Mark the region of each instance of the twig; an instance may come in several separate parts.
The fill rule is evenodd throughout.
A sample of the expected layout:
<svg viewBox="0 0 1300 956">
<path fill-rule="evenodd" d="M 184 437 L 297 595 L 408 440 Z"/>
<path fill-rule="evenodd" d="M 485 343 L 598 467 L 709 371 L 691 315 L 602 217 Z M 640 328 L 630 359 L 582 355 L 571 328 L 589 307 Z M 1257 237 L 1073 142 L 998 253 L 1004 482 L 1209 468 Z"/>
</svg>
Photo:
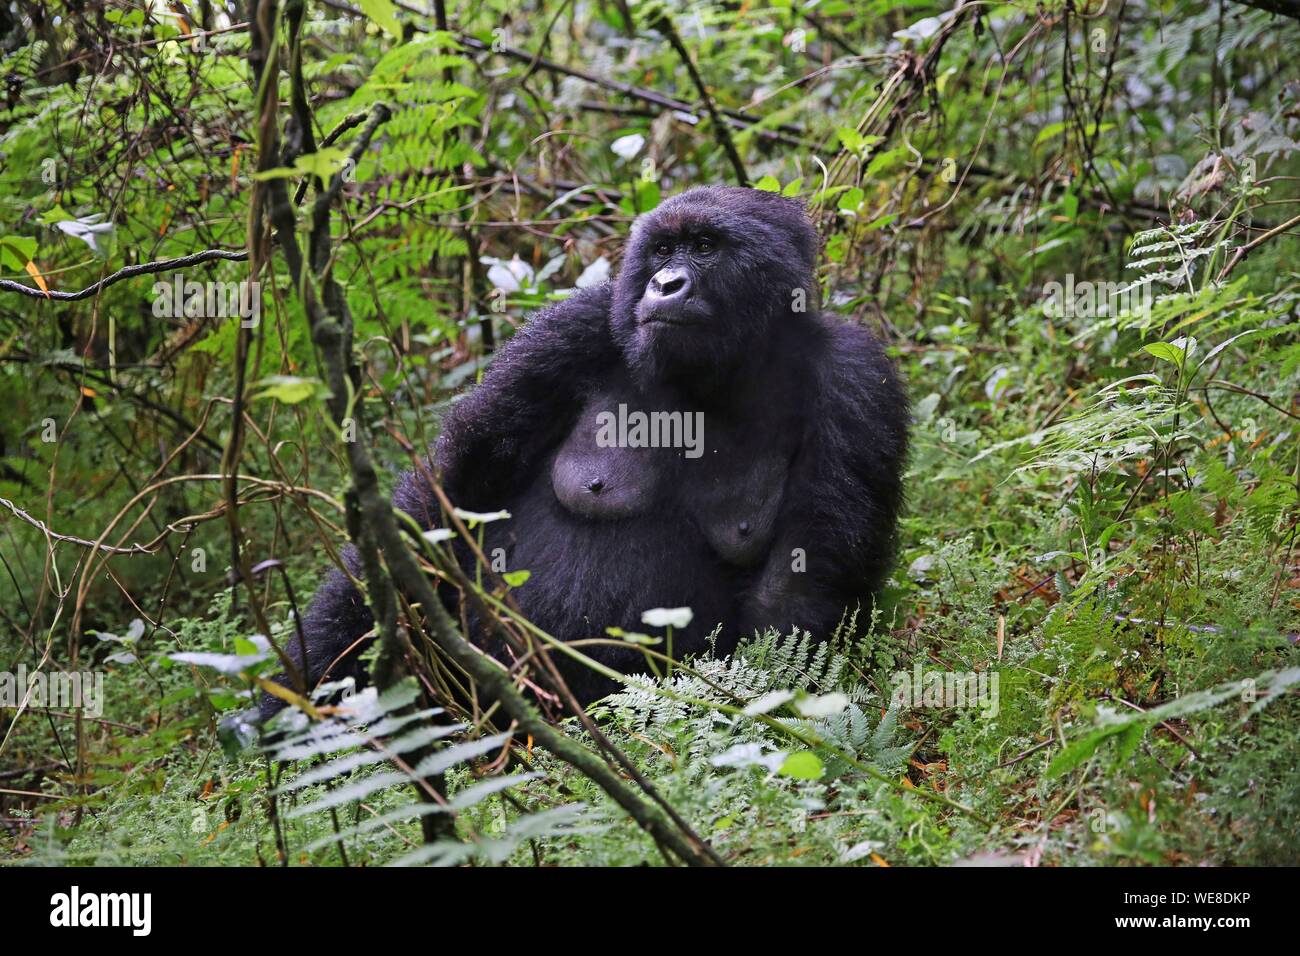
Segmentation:
<svg viewBox="0 0 1300 956">
<path fill-rule="evenodd" d="M 159 273 L 216 260 L 225 261 L 247 261 L 248 253 L 244 251 L 205 250 L 188 256 L 132 265 L 124 267 L 86 288 L 76 292 L 45 291 L 10 280 L 0 279 L 0 290 L 17 292 L 33 298 L 63 301 L 77 301 L 91 297 L 103 289 L 120 281 L 142 275 Z"/>
<path fill-rule="evenodd" d="M 1236 249 L 1232 257 L 1217 276 L 1217 281 L 1222 282 L 1225 278 L 1238 263 L 1255 248 L 1300 223 L 1300 215 L 1282 223 Z"/>
<path fill-rule="evenodd" d="M 664 35 L 683 62 L 692 81 L 695 86 L 712 121 L 715 136 L 732 166 L 738 185 L 744 186 L 748 185 L 748 177 L 727 125 L 720 115 L 717 107 L 704 82 L 692 57 L 667 13 L 663 12 L 654 21 L 653 26 Z"/>
<path fill-rule="evenodd" d="M 1189 391 L 1196 391 L 1207 392 L 1212 388 L 1233 392 L 1255 398 L 1274 410 L 1293 419 L 1300 419 L 1299 415 L 1276 404 L 1264 395 L 1231 382 L 1220 380 L 1213 380 L 1206 385 L 1194 387 Z"/>
<path fill-rule="evenodd" d="M 113 554 L 150 554 L 155 553 L 139 544 L 135 544 L 128 548 L 116 547 L 74 536 L 59 534 L 54 532 L 42 521 L 32 516 L 24 510 L 18 507 L 10 500 L 0 497 L 0 504 L 8 508 L 15 516 L 39 529 L 46 537 L 61 541 L 73 543 L 89 548 Z"/>
<path fill-rule="evenodd" d="M 1005 768 L 1013 765 L 1027 758 L 1033 754 L 1052 744 L 1055 740 L 1055 736 L 1049 736 L 1049 738 L 1033 746 L 1014 757 L 999 763 L 997 768 Z"/>
</svg>

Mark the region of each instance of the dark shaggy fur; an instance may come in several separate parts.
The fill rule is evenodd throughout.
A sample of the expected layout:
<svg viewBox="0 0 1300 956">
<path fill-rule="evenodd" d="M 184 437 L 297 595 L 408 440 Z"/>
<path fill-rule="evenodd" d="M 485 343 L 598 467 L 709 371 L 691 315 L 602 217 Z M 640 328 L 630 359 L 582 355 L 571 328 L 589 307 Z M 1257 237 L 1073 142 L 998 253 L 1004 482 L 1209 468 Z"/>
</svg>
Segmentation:
<svg viewBox="0 0 1300 956">
<path fill-rule="evenodd" d="M 734 187 L 690 189 L 635 223 L 617 281 L 578 293 L 537 313 L 498 354 L 480 385 L 452 407 L 433 455 L 449 498 L 470 511 L 508 510 L 513 517 L 485 526 L 484 553 L 503 549 L 508 569 L 533 572 L 514 596 L 531 621 L 562 640 L 604 636 L 607 625 L 645 631 L 640 614 L 649 608 L 689 606 L 695 614 L 691 625 L 674 633 L 674 654 L 698 652 L 719 623 L 723 653 L 756 628 L 798 626 L 824 638 L 850 609 L 868 605 L 890 565 L 906 448 L 907 402 L 891 363 L 869 330 L 824 316 L 818 308 L 814 271 L 819 240 L 801 205 L 773 194 Z M 335 569 L 304 616 L 312 681 L 373 623 L 363 599 Z M 703 455 L 689 458 L 681 448 L 604 448 L 594 441 L 595 414 L 628 410 L 703 412 Z M 407 474 L 395 494 L 395 504 L 429 528 L 440 522 L 436 501 L 419 475 Z M 579 666 L 564 669 L 581 701 L 592 701 L 612 689 L 610 683 Z M 619 671 L 644 670 L 643 656 L 633 649 L 602 647 L 587 652 Z M 354 657 L 336 665 L 329 675 L 359 674 Z M 656 297 L 651 288 L 666 290 L 684 278 L 688 285 L 672 297 Z M 279 707 L 266 697 L 264 714 Z"/>
</svg>

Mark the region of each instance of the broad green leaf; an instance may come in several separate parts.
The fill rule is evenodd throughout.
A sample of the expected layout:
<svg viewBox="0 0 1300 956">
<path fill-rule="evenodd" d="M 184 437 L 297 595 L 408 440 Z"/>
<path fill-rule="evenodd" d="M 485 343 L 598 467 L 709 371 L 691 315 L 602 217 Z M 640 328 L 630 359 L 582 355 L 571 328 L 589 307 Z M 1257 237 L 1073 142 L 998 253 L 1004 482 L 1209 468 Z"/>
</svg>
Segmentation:
<svg viewBox="0 0 1300 956">
<path fill-rule="evenodd" d="M 853 187 L 846 192 L 839 198 L 838 207 L 840 210 L 851 213 L 856 213 L 863 203 L 865 196 L 864 191 L 858 187 Z"/>
<path fill-rule="evenodd" d="M 0 259 L 6 267 L 16 270 L 23 270 L 28 262 L 34 259 L 38 244 L 35 238 L 15 235 L 0 237 Z"/>
<path fill-rule="evenodd" d="M 1169 362 L 1181 368 L 1184 360 L 1184 353 L 1182 349 L 1169 343 L 1161 342 L 1147 344 L 1143 346 L 1144 351 L 1164 361 Z"/>
<path fill-rule="evenodd" d="M 804 780 L 816 780 L 824 774 L 824 767 L 822 762 L 816 754 L 810 751 L 799 751 L 789 755 L 778 771 L 779 775 Z"/>
<path fill-rule="evenodd" d="M 400 39 L 402 35 L 401 23 L 397 16 L 397 8 L 388 0 L 358 0 L 358 6 L 379 26 L 392 37 Z"/>
</svg>

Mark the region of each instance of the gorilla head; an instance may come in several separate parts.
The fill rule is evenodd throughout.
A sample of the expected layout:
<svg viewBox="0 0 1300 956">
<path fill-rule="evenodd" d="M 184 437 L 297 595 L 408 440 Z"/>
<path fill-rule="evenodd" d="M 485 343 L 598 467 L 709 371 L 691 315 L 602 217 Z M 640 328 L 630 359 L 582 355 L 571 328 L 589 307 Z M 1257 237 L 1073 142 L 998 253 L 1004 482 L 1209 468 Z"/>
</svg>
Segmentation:
<svg viewBox="0 0 1300 956">
<path fill-rule="evenodd" d="M 672 197 L 635 223 L 612 295 L 611 330 L 632 371 L 644 381 L 687 379 L 722 382 L 756 343 L 766 341 L 773 322 L 782 316 L 817 314 L 814 268 L 819 239 L 801 204 L 773 193 L 738 187 L 700 187 Z"/>
</svg>

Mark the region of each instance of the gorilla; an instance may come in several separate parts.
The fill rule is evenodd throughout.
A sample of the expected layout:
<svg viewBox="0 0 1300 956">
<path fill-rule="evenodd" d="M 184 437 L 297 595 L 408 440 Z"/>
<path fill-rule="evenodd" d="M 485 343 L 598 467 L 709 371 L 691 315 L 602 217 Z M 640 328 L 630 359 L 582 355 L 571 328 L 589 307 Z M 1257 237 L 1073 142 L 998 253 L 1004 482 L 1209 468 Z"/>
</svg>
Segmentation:
<svg viewBox="0 0 1300 956">
<path fill-rule="evenodd" d="M 820 312 L 814 276 L 819 240 L 802 204 L 773 193 L 738 187 L 699 187 L 672 197 L 634 223 L 618 277 L 540 310 L 500 351 L 481 380 L 445 417 L 432 460 L 448 498 L 460 510 L 509 512 L 510 518 L 481 525 L 483 553 L 531 576 L 511 593 L 529 620 L 561 641 L 605 637 L 609 625 L 640 632 L 647 609 L 690 607 L 693 620 L 672 633 L 676 658 L 704 650 L 713 634 L 720 654 L 757 629 L 800 627 L 823 639 L 852 611 L 870 604 L 891 564 L 907 446 L 908 402 L 892 364 L 871 331 Z M 374 625 L 362 597 L 340 570 L 332 570 L 303 617 L 310 681 L 362 674 L 353 647 Z M 427 529 L 444 523 L 426 476 L 413 471 L 400 480 L 393 502 Z M 607 677 L 556 656 L 565 679 L 584 706 L 615 689 Z M 645 657 L 635 647 L 596 645 L 583 651 L 620 673 L 645 670 Z M 504 651 L 468 613 L 472 640 L 504 660 Z M 473 557 L 461 541 L 456 557 L 472 575 Z M 261 703 L 264 717 L 283 705 L 268 694 Z M 354 551 L 344 558 L 354 575 L 359 569 Z"/>
</svg>

